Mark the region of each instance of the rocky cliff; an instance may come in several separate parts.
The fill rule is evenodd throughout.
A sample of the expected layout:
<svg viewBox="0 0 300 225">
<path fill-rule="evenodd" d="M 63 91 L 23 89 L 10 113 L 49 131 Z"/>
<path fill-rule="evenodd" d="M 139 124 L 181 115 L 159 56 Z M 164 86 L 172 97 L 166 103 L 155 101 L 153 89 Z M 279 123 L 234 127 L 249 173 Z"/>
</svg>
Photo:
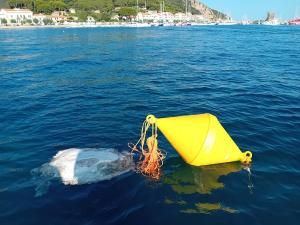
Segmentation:
<svg viewBox="0 0 300 225">
<path fill-rule="evenodd" d="M 191 4 L 192 7 L 200 13 L 198 14 L 200 14 L 209 19 L 213 20 L 224 19 L 222 20 L 229 19 L 229 17 L 225 14 L 209 7 L 202 3 L 197 0 L 190 0 Z"/>
</svg>

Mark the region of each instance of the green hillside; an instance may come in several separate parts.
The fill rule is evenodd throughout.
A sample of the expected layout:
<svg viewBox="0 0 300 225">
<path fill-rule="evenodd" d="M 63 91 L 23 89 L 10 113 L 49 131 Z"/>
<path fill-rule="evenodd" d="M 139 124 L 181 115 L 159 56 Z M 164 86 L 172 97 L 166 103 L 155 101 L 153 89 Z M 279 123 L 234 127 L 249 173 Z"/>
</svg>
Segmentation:
<svg viewBox="0 0 300 225">
<path fill-rule="evenodd" d="M 7 6 L 7 1 L 5 0 L 0 0 L 0 8 L 8 7 Z"/>
<path fill-rule="evenodd" d="M 12 8 L 16 7 L 21 8 L 28 8 L 37 13 L 42 13 L 49 14 L 57 10 L 65 10 L 71 8 L 75 8 L 77 12 L 76 13 L 79 18 L 83 18 L 88 15 L 92 15 L 98 20 L 108 20 L 111 16 L 113 14 L 117 12 L 124 12 L 124 15 L 134 15 L 137 13 L 136 8 L 136 0 L 7 0 L 7 4 Z M 165 11 L 176 13 L 177 12 L 185 12 L 185 0 L 164 0 L 165 7 Z M 160 10 L 160 5 L 163 0 L 139 0 L 139 7 L 142 11 L 146 4 L 148 10 Z M 202 12 L 194 6 L 193 0 L 188 0 L 188 10 L 194 14 L 201 14 L 205 12 Z M 215 10 L 213 10 L 205 6 L 205 11 L 209 10 L 218 17 L 221 13 Z M 6 0 L 0 0 L 0 4 L 4 4 Z M 95 10 L 99 10 L 101 12 L 95 14 Z"/>
<path fill-rule="evenodd" d="M 46 13 L 58 9 L 58 10 L 67 8 L 72 7 L 79 10 L 83 10 L 88 11 L 92 10 L 109 11 L 117 7 L 136 7 L 136 0 L 7 0 L 8 4 L 12 7 L 24 7 L 29 8 L 37 12 L 44 12 Z M 185 9 L 185 2 L 182 0 L 165 0 L 165 11 L 178 12 L 183 12 Z M 139 6 L 144 7 L 147 3 L 147 9 L 152 10 L 160 10 L 160 4 L 161 0 L 139 0 Z M 1 2 L 5 2 L 5 0 L 0 0 Z"/>
</svg>

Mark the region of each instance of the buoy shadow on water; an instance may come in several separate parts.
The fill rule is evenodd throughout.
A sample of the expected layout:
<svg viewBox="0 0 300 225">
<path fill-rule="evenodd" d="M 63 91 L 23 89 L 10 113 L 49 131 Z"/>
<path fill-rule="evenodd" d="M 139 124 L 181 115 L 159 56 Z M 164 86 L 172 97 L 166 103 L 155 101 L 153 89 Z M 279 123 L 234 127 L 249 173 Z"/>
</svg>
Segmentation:
<svg viewBox="0 0 300 225">
<path fill-rule="evenodd" d="M 222 176 L 228 175 L 228 174 L 241 171 L 245 167 L 238 163 L 234 162 L 215 165 L 204 166 L 200 167 L 191 166 L 183 163 L 176 159 L 172 159 L 173 162 L 168 162 L 168 165 L 173 166 L 177 165 L 175 169 L 164 176 L 163 182 L 171 186 L 172 190 L 180 194 L 193 194 L 197 193 L 202 194 L 211 194 L 214 190 L 223 188 L 224 184 L 218 179 Z M 169 165 L 171 163 L 174 165 Z"/>
<path fill-rule="evenodd" d="M 172 158 L 168 160 L 167 159 L 165 167 L 167 168 L 162 179 L 163 183 L 169 185 L 172 190 L 177 193 L 180 198 L 173 199 L 167 196 L 164 202 L 169 205 L 174 204 L 180 207 L 180 212 L 185 213 L 199 213 L 210 214 L 217 211 L 222 211 L 228 213 L 238 213 L 238 210 L 229 207 L 225 205 L 220 202 L 190 202 L 188 197 L 184 197 L 184 195 L 200 194 L 203 195 L 211 195 L 213 191 L 222 189 L 226 186 L 220 180 L 221 176 L 226 176 L 232 173 L 236 173 L 244 170 L 249 175 L 249 168 L 237 162 L 228 163 L 213 165 L 198 167 L 193 166 L 185 164 L 178 158 Z M 192 205 L 194 207 L 190 207 Z M 188 206 L 189 208 L 185 208 Z"/>
<path fill-rule="evenodd" d="M 36 184 L 36 197 L 41 196 L 46 193 L 51 182 L 51 180 L 58 179 L 65 185 L 76 185 L 93 183 L 105 180 L 108 180 L 125 173 L 133 169 L 134 165 L 132 158 L 127 152 L 119 152 L 114 149 L 97 148 L 99 149 L 87 148 L 80 149 L 78 148 L 72 148 L 60 151 L 55 155 L 49 163 L 45 163 L 40 167 L 32 170 L 33 179 L 35 180 Z"/>
</svg>

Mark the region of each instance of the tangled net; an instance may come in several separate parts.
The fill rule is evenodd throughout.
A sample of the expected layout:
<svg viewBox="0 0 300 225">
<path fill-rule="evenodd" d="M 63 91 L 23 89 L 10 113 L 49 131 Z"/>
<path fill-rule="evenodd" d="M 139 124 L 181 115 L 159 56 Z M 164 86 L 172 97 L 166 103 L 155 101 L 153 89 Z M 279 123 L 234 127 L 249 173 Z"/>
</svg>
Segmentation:
<svg viewBox="0 0 300 225">
<path fill-rule="evenodd" d="M 150 123 L 145 120 L 142 127 L 141 132 L 141 136 L 137 143 L 135 145 L 131 144 L 128 144 L 129 148 L 131 148 L 131 155 L 135 152 L 139 154 L 139 162 L 137 163 L 136 170 L 145 176 L 157 180 L 160 178 L 161 173 L 161 169 L 160 169 L 163 164 L 163 160 L 165 159 L 166 153 L 164 153 L 158 148 L 157 133 L 157 127 L 155 123 L 150 124 Z M 147 132 L 151 125 L 152 127 L 152 135 L 146 139 Z M 146 142 L 147 148 L 145 148 L 145 140 Z"/>
</svg>

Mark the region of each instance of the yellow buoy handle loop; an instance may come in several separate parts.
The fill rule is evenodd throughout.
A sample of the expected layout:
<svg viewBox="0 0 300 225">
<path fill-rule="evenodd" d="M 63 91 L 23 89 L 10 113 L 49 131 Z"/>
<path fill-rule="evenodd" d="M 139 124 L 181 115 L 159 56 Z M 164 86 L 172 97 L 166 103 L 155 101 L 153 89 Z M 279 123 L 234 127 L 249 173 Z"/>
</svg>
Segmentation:
<svg viewBox="0 0 300 225">
<path fill-rule="evenodd" d="M 249 151 L 247 151 L 243 153 L 242 152 L 241 161 L 243 164 L 250 164 L 252 161 L 252 153 Z"/>
<path fill-rule="evenodd" d="M 148 115 L 146 118 L 146 122 L 147 122 L 152 125 L 156 123 L 157 120 L 155 116 L 153 115 Z"/>
</svg>

